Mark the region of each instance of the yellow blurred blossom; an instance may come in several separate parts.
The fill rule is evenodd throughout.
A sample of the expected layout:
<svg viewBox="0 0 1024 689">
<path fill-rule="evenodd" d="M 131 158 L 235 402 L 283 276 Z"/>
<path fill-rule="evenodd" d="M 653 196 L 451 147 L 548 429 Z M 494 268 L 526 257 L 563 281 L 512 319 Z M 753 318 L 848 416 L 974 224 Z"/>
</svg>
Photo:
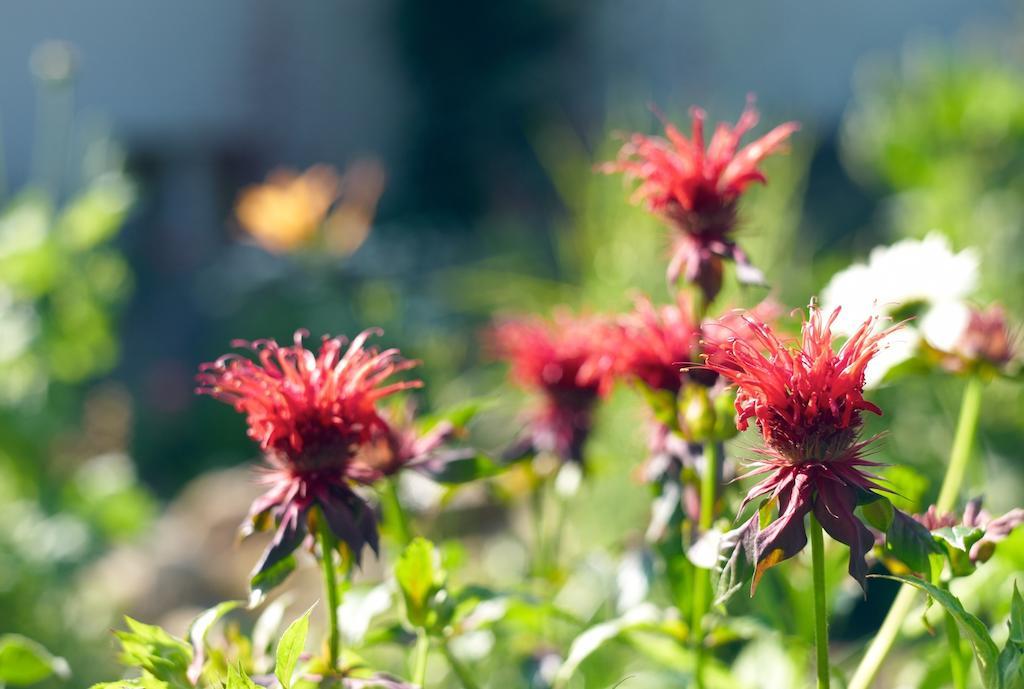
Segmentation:
<svg viewBox="0 0 1024 689">
<path fill-rule="evenodd" d="M 265 249 L 275 253 L 289 253 L 310 245 L 318 238 L 322 229 L 325 248 L 335 255 L 350 255 L 364 242 L 369 232 L 378 200 L 383 190 L 384 172 L 377 160 L 367 159 L 354 162 L 342 175 L 327 165 L 316 165 L 302 173 L 281 169 L 273 171 L 264 183 L 244 189 L 239 196 L 235 210 L 236 217 L 243 230 Z"/>
<path fill-rule="evenodd" d="M 268 177 L 266 182 L 243 190 L 236 203 L 235 213 L 240 225 L 256 242 L 269 251 L 277 253 L 290 252 L 308 243 L 316 234 L 328 211 L 340 193 L 340 179 L 334 168 L 318 164 L 301 174 L 288 170 L 275 170 Z"/>
</svg>

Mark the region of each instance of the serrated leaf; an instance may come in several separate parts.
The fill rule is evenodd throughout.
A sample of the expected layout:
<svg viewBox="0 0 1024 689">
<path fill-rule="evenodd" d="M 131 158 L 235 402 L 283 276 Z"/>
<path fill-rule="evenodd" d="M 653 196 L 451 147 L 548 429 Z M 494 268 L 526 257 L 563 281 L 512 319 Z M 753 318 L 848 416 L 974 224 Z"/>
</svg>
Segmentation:
<svg viewBox="0 0 1024 689">
<path fill-rule="evenodd" d="M 53 656 L 40 644 L 19 634 L 6 634 L 0 637 L 0 685 L 22 686 L 36 683 L 54 675 L 65 677 L 68 673 L 66 662 L 61 658 Z"/>
<path fill-rule="evenodd" d="M 188 668 L 188 677 L 192 684 L 197 684 L 201 675 L 205 661 L 205 642 L 208 631 L 217 621 L 227 613 L 243 605 L 242 601 L 226 601 L 208 609 L 195 618 L 189 628 L 187 636 L 193 651 L 192 661 Z"/>
<path fill-rule="evenodd" d="M 446 575 L 441 565 L 439 553 L 431 542 L 418 536 L 404 549 L 395 567 L 395 576 L 405 599 L 407 615 L 410 623 L 420 628 L 426 624 L 430 600 L 444 584 Z"/>
<path fill-rule="evenodd" d="M 157 680 L 175 689 L 190 689 L 192 685 L 187 676 L 187 671 L 192 659 L 192 650 L 190 645 L 184 641 L 173 636 L 160 627 L 142 623 L 127 616 L 125 620 L 128 630 L 115 633 L 122 646 L 121 662 L 126 666 L 140 668 Z"/>
<path fill-rule="evenodd" d="M 951 615 L 966 634 L 974 649 L 976 659 L 984 685 L 988 689 L 1004 689 L 999 668 L 999 652 L 986 627 L 979 619 L 964 609 L 960 601 L 948 591 L 915 577 L 898 575 L 877 575 L 881 578 L 887 578 L 905 583 L 925 592 L 938 603 Z"/>
<path fill-rule="evenodd" d="M 289 689 L 300 656 L 305 646 L 309 625 L 309 618 L 315 604 L 307 610 L 301 617 L 290 624 L 283 634 L 278 644 L 276 656 L 275 674 L 284 689 Z"/>
<path fill-rule="evenodd" d="M 280 560 L 271 567 L 260 570 L 254 573 L 250 581 L 250 598 L 248 604 L 250 609 L 259 606 L 266 598 L 267 594 L 283 582 L 296 568 L 296 559 L 291 555 Z"/>
</svg>

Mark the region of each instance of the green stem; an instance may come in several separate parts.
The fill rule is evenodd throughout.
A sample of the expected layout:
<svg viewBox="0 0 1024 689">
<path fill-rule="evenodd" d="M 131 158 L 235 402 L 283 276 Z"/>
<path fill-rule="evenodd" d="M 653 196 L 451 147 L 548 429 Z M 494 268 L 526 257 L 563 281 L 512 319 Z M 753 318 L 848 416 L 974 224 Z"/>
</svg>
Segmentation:
<svg viewBox="0 0 1024 689">
<path fill-rule="evenodd" d="M 420 628 L 417 631 L 417 640 L 414 652 L 413 683 L 422 688 L 425 682 L 428 656 L 430 645 L 430 640 L 424 629 Z"/>
<path fill-rule="evenodd" d="M 549 575 L 549 566 L 548 553 L 549 549 L 547 521 L 548 490 L 549 478 L 545 477 L 535 487 L 530 496 L 532 525 L 534 530 L 533 557 L 533 567 L 535 576 L 544 578 Z"/>
<path fill-rule="evenodd" d="M 705 657 L 704 630 L 704 617 L 707 612 L 711 586 L 710 571 L 697 568 L 694 572 L 694 580 L 691 627 L 697 650 L 695 673 L 695 685 L 699 688 L 704 686 L 703 670 Z M 699 532 L 704 535 L 713 525 L 717 484 L 718 446 L 713 440 L 704 445 L 704 470 L 701 477 L 700 494 Z"/>
<path fill-rule="evenodd" d="M 328 659 L 333 670 L 339 669 L 339 664 L 341 649 L 340 630 L 338 622 L 338 609 L 340 605 L 340 594 L 336 569 L 334 563 L 334 540 L 326 525 L 326 521 L 322 519 L 317 530 L 317 537 L 320 545 L 322 570 L 328 602 Z"/>
<path fill-rule="evenodd" d="M 908 585 L 903 585 L 899 590 L 884 620 L 855 671 L 847 689 L 869 689 L 888 652 L 891 648 L 899 634 L 903 623 L 913 608 L 917 595 L 917 590 Z"/>
<path fill-rule="evenodd" d="M 968 379 L 964 390 L 957 427 L 955 432 L 949 465 L 936 502 L 936 509 L 940 514 L 948 512 L 954 507 L 958 499 L 970 460 L 977 433 L 980 414 L 983 384 L 980 378 L 973 376 Z"/>
<path fill-rule="evenodd" d="M 384 483 L 384 489 L 383 496 L 387 510 L 390 514 L 396 534 L 403 546 L 409 544 L 412 539 L 412 533 L 408 518 L 402 505 L 398 493 L 397 484 L 394 478 L 388 478 Z"/>
<path fill-rule="evenodd" d="M 453 672 L 458 678 L 464 689 L 479 689 L 478 685 L 469 671 L 454 655 L 446 642 L 442 642 L 441 649 L 447 660 Z"/>
<path fill-rule="evenodd" d="M 936 505 L 938 512 L 948 512 L 955 504 L 961 489 L 977 433 L 980 413 L 983 384 L 978 377 L 970 377 L 965 386 L 949 463 Z M 886 617 L 852 676 L 848 689 L 869 689 L 881 665 L 897 638 L 904 620 L 912 610 L 917 594 L 916 589 L 904 584 L 900 589 Z"/>
<path fill-rule="evenodd" d="M 815 619 L 815 638 L 817 653 L 817 689 L 828 689 L 830 684 L 828 626 L 828 618 L 825 581 L 824 544 L 822 528 L 815 516 L 811 514 L 809 518 L 812 561 Z"/>
<path fill-rule="evenodd" d="M 553 517 L 553 533 L 549 540 L 549 565 L 553 572 L 558 572 L 560 567 L 561 557 L 562 541 L 564 533 L 564 529 L 566 508 L 566 498 L 559 494 L 557 490 L 552 491 L 554 500 Z"/>
</svg>

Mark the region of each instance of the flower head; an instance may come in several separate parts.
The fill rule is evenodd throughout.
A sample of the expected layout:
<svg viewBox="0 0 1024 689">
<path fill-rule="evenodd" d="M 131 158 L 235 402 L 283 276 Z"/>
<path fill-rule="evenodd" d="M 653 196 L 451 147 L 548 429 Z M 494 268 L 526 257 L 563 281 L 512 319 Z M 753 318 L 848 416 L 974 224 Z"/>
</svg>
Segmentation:
<svg viewBox="0 0 1024 689">
<path fill-rule="evenodd" d="M 873 536 L 852 512 L 859 502 L 874 500 L 880 487 L 865 469 L 877 465 L 862 456 L 869 441 L 858 440 L 864 411 L 880 414 L 880 409 L 863 397 L 864 371 L 888 331 L 878 331 L 873 318 L 866 320 L 838 351 L 834 351 L 832 326 L 839 314 L 835 310 L 827 319 L 812 303 L 798 346 L 787 345 L 767 326 L 748 317 L 750 339 L 732 338 L 724 342 L 708 343 L 707 366 L 737 386 L 736 408 L 738 428 L 745 429 L 753 419 L 766 444 L 749 475 L 765 476 L 748 492 L 744 504 L 763 495 L 779 505 L 779 518 L 761 530 L 754 515 L 752 524 L 758 529 L 753 557 L 756 567 L 754 586 L 766 569 L 796 554 L 807 543 L 803 519 L 811 510 L 831 536 L 851 547 L 849 573 L 864 586 L 867 566 L 864 557 L 873 544 Z"/>
<path fill-rule="evenodd" d="M 670 123 L 665 126 L 665 138 L 634 134 L 621 149 L 618 160 L 601 167 L 606 172 L 621 173 L 640 182 L 632 199 L 646 205 L 649 210 L 665 220 L 677 231 L 668 278 L 673 283 L 680 277 L 699 285 L 709 300 L 719 292 L 722 278 L 722 259 L 733 259 L 739 268 L 738 277 L 746 282 L 759 282 L 763 279 L 731 238 L 736 225 L 737 200 L 751 183 L 767 181 L 758 166 L 764 158 L 777 150 L 799 126 L 794 122 L 780 125 L 761 138 L 741 148 L 741 138 L 757 124 L 759 116 L 750 101 L 735 126 L 719 123 L 707 147 L 704 140 L 705 111 L 692 108 L 692 134 L 689 139 Z"/>
<path fill-rule="evenodd" d="M 521 386 L 540 395 L 541 403 L 534 413 L 527 432 L 516 445 L 514 455 L 519 456 L 532 452 L 544 452 L 552 454 L 563 461 L 581 461 L 583 446 L 589 434 L 593 409 L 598 399 L 606 394 L 612 387 L 614 361 L 611 350 L 617 332 L 610 322 L 596 317 L 575 317 L 563 312 L 550 321 L 538 318 L 508 320 L 497 325 L 490 336 L 496 355 L 510 362 L 512 379 Z"/>
<path fill-rule="evenodd" d="M 226 403 L 246 416 L 249 437 L 258 443 L 269 465 L 260 478 L 271 488 L 253 503 L 249 517 L 249 530 L 277 526 L 276 536 L 256 572 L 265 570 L 288 555 L 305 539 L 311 509 L 318 506 L 336 538 L 348 545 L 357 562 L 365 544 L 377 549 L 377 532 L 373 513 L 353 489 L 357 485 L 368 485 L 401 468 L 400 462 L 379 463 L 369 460 L 369 449 L 390 435 L 390 428 L 377 409 L 377 401 L 400 390 L 421 386 L 419 381 L 386 382 L 393 374 L 414 367 L 418 362 L 401 359 L 396 348 L 382 351 L 364 345 L 373 331 L 364 331 L 349 344 L 345 339 L 324 337 L 316 354 L 303 345 L 304 331 L 298 331 L 291 346 L 282 346 L 272 340 L 234 341 L 233 346 L 251 349 L 254 359 L 231 353 L 200 367 L 197 391 Z"/>
<path fill-rule="evenodd" d="M 968 502 L 961 516 L 954 513 L 940 513 L 933 504 L 925 512 L 912 517 L 931 532 L 954 527 L 965 527 L 979 530 L 980 534 L 969 546 L 968 555 L 972 563 L 986 562 L 992 556 L 997 543 L 1008 537 L 1013 530 L 1024 523 L 1024 509 L 1016 508 L 999 517 L 994 517 L 982 508 L 981 498 L 975 498 Z"/>
<path fill-rule="evenodd" d="M 700 335 L 700 324 L 696 317 L 691 301 L 685 293 L 680 292 L 675 303 L 658 307 L 645 297 L 639 297 L 632 312 L 619 319 L 621 332 L 616 355 L 616 368 L 618 374 L 641 382 L 652 390 L 676 393 L 683 387 L 685 377 L 680 368 L 695 361 Z"/>
<path fill-rule="evenodd" d="M 969 371 L 987 370 L 1002 373 L 1009 372 L 1017 358 L 1016 336 L 1012 332 L 1004 309 L 996 304 L 983 309 L 960 302 L 947 304 L 931 309 L 922 321 L 920 329 L 924 341 L 943 367 L 955 373 Z"/>
</svg>

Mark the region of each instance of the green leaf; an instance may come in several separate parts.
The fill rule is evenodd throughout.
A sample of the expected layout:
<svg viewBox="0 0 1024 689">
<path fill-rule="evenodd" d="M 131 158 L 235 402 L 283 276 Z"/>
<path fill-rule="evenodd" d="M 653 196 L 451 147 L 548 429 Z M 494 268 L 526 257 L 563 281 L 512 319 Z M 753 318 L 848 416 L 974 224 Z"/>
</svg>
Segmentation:
<svg viewBox="0 0 1024 689">
<path fill-rule="evenodd" d="M 965 610 L 959 600 L 949 592 L 916 577 L 897 575 L 872 575 L 891 579 L 905 583 L 925 592 L 941 605 L 957 622 L 966 634 L 974 649 L 976 659 L 984 685 L 988 689 L 1004 689 L 1001 679 L 999 664 L 999 651 L 981 620 Z"/>
<path fill-rule="evenodd" d="M 404 549 L 395 567 L 395 576 L 405 598 L 408 621 L 415 627 L 426 627 L 430 603 L 434 596 L 444 585 L 446 574 L 442 567 L 439 553 L 431 542 L 418 536 Z"/>
<path fill-rule="evenodd" d="M 1024 599 L 1018 590 L 1016 580 L 1014 583 L 1014 592 L 1012 598 L 1010 619 L 1008 623 L 1009 629 L 1009 634 L 1008 641 L 1019 645 L 1024 646 Z"/>
<path fill-rule="evenodd" d="M 76 250 L 85 250 L 106 241 L 119 230 L 133 201 L 133 193 L 130 185 L 121 177 L 115 177 L 92 186 L 70 202 L 56 223 L 56 232 L 63 243 Z"/>
<path fill-rule="evenodd" d="M 628 640 L 628 636 L 635 632 L 651 632 L 656 634 L 674 636 L 676 649 L 680 641 L 678 636 L 667 631 L 663 622 L 665 617 L 657 607 L 651 604 L 643 604 L 631 610 L 621 617 L 595 625 L 585 630 L 573 640 L 565 659 L 557 672 L 552 685 L 557 688 L 565 687 L 583 662 L 610 641 L 621 639 Z M 663 660 L 663 653 L 652 653 Z"/>
<path fill-rule="evenodd" d="M 453 458 L 435 462 L 428 462 L 423 465 L 422 473 L 438 483 L 445 484 L 462 484 L 494 476 L 504 471 L 506 467 L 496 462 L 488 456 L 470 451 L 463 456 L 457 456 Z"/>
<path fill-rule="evenodd" d="M 300 655 L 304 649 L 309 627 L 309 618 L 314 606 L 305 612 L 301 617 L 290 624 L 283 634 L 278 644 L 276 656 L 275 674 L 284 689 L 289 689 Z"/>
<path fill-rule="evenodd" d="M 999 671 L 1003 684 L 1004 689 L 1024 689 L 1024 601 L 1018 589 L 1015 580 L 1011 606 L 1010 619 L 1008 623 L 1009 631 L 1007 642 L 999 656 Z"/>
<path fill-rule="evenodd" d="M 17 686 L 33 684 L 54 675 L 65 677 L 69 674 L 66 662 L 61 658 L 53 656 L 40 644 L 23 636 L 15 634 L 0 635 L 0 686 L 7 684 Z"/>
<path fill-rule="evenodd" d="M 956 576 L 967 576 L 975 571 L 976 566 L 970 557 L 970 551 L 973 545 L 984 536 L 984 532 L 981 528 L 959 526 L 946 527 L 932 531 L 933 537 L 945 551 L 950 563 L 952 574 Z"/>
<path fill-rule="evenodd" d="M 440 423 L 446 422 L 456 429 L 463 429 L 474 419 L 479 412 L 493 405 L 494 401 L 490 399 L 471 399 L 432 414 L 424 416 L 418 425 L 422 431 L 428 431 Z"/>
<path fill-rule="evenodd" d="M 250 580 L 250 590 L 249 609 L 256 607 L 265 600 L 267 594 L 283 582 L 296 568 L 296 560 L 292 554 L 276 562 L 273 566 L 255 573 Z"/>
<path fill-rule="evenodd" d="M 115 633 L 122 646 L 121 663 L 128 667 L 139 668 L 152 677 L 175 689 L 191 689 L 192 685 L 187 676 L 187 671 L 192 659 L 192 649 L 186 642 L 173 636 L 158 626 L 145 624 L 131 618 L 125 617 L 128 630 Z"/>
<path fill-rule="evenodd" d="M 869 494 L 875 499 L 871 499 L 861 505 L 860 509 L 866 521 L 872 526 L 880 531 L 885 532 L 889 530 L 892 525 L 894 518 L 894 509 L 892 504 L 886 497 L 875 494 Z"/>
<path fill-rule="evenodd" d="M 719 553 L 715 568 L 712 572 L 712 579 L 715 590 L 715 606 L 722 606 L 752 578 L 754 570 L 753 554 L 761 514 L 755 513 L 747 522 L 723 534 L 719 542 Z"/>
<path fill-rule="evenodd" d="M 208 609 L 198 616 L 190 625 L 187 636 L 192 646 L 193 657 L 188 669 L 188 677 L 192 684 L 197 684 L 202 673 L 203 666 L 205 662 L 205 642 L 208 631 L 217 621 L 227 613 L 243 605 L 242 601 L 226 601 Z"/>
<path fill-rule="evenodd" d="M 886 554 L 897 559 L 913 572 L 928 575 L 931 571 L 931 564 L 929 556 L 935 554 L 943 554 L 941 547 L 936 543 L 931 534 L 925 527 L 901 511 L 895 511 L 890 527 L 886 532 L 885 542 L 883 549 Z"/>
<path fill-rule="evenodd" d="M 258 689 L 257 685 L 237 665 L 231 665 L 228 671 L 228 675 L 225 689 Z"/>
</svg>

